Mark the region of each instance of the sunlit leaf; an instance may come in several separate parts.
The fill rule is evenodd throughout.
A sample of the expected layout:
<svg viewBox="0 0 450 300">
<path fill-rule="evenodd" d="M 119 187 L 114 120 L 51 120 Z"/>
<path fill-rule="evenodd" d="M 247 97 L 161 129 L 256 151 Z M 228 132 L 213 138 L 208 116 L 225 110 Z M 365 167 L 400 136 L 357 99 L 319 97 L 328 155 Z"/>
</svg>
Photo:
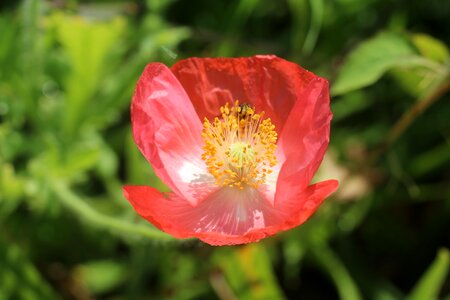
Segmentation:
<svg viewBox="0 0 450 300">
<path fill-rule="evenodd" d="M 411 38 L 412 41 L 419 51 L 423 56 L 438 62 L 442 63 L 449 59 L 450 53 L 448 47 L 442 42 L 436 39 L 431 36 L 426 34 L 421 33 L 419 34 L 413 34 Z"/>
<path fill-rule="evenodd" d="M 441 81 L 443 77 L 447 76 L 446 66 L 443 64 L 449 59 L 449 50 L 442 42 L 430 36 L 423 34 L 412 34 L 410 40 L 418 50 L 423 57 L 422 62 L 415 66 L 409 68 L 399 67 L 394 68 L 392 72 L 395 78 L 406 91 L 416 98 L 421 97 L 429 92 L 430 88 L 436 85 Z"/>
<path fill-rule="evenodd" d="M 346 61 L 342 67 L 336 80 L 332 87 L 332 94 L 337 95 L 343 94 L 353 90 L 365 87 L 374 83 L 387 71 L 396 66 L 412 66 L 420 63 L 418 54 L 407 38 L 402 35 L 388 32 L 383 32 L 370 39 L 365 41 L 350 53 Z"/>
<path fill-rule="evenodd" d="M 66 110 L 68 114 L 65 118 L 65 128 L 69 133 L 77 128 L 82 120 L 81 117 L 89 100 L 93 100 L 93 96 L 102 78 L 108 56 L 121 35 L 125 29 L 126 23 L 123 18 L 118 17 L 106 22 L 88 20 L 79 16 L 72 16 L 60 13 L 55 13 L 49 19 L 50 24 L 55 28 L 57 40 L 60 42 L 69 60 L 71 71 L 66 78 L 65 83 L 66 98 L 67 103 Z M 92 107 L 93 103 L 88 106 Z"/>
</svg>

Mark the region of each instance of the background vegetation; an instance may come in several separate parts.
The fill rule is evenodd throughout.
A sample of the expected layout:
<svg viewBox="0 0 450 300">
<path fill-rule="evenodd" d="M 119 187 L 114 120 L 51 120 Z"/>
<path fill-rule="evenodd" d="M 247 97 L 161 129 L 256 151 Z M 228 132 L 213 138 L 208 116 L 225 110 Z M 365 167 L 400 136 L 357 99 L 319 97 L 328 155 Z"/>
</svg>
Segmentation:
<svg viewBox="0 0 450 300">
<path fill-rule="evenodd" d="M 450 42 L 450 2 L 439 0 L 290 0 L 194 1 L 158 0 L 136 1 L 1 1 L 0 8 L 0 299 L 389 299 L 450 299 L 449 267 L 450 221 L 450 63 L 448 46 Z M 121 186 L 125 183 L 152 185 L 164 189 L 134 145 L 130 136 L 129 105 L 136 80 L 147 62 L 161 61 L 169 65 L 188 56 L 244 56 L 270 52 L 295 62 L 331 80 L 333 120 L 331 145 L 317 178 L 338 178 L 342 186 L 304 226 L 254 244 L 234 247 L 211 247 L 195 240 L 180 241 L 158 231 L 137 216 L 122 195 Z"/>
</svg>

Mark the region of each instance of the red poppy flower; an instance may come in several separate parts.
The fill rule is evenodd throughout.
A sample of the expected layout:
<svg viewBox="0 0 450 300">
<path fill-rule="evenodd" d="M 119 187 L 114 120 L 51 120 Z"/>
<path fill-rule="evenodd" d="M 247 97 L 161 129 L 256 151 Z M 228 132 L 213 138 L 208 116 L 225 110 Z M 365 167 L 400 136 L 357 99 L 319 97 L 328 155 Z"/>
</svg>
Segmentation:
<svg viewBox="0 0 450 300">
<path fill-rule="evenodd" d="M 124 186 L 124 194 L 139 214 L 160 229 L 178 238 L 196 237 L 212 245 L 240 244 L 257 241 L 281 231 L 300 225 L 311 216 L 326 197 L 336 190 L 338 185 L 335 179 L 308 185 L 320 164 L 329 142 L 330 121 L 332 116 L 329 106 L 328 82 L 295 64 L 274 56 L 256 56 L 246 58 L 192 58 L 180 61 L 170 69 L 161 63 L 152 63 L 147 66 L 138 82 L 131 106 L 131 116 L 134 140 L 142 153 L 153 167 L 155 172 L 172 191 L 166 195 L 149 186 Z"/>
</svg>

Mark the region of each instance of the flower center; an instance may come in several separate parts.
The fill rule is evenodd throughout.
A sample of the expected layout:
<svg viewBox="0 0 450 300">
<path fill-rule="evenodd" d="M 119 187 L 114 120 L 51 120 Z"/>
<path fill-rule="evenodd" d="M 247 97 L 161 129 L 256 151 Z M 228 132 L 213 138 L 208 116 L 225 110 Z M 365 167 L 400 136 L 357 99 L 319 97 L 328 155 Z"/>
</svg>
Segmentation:
<svg viewBox="0 0 450 300">
<path fill-rule="evenodd" d="M 220 108 L 221 118 L 217 117 L 211 122 L 205 118 L 203 125 L 202 135 L 204 142 L 202 159 L 206 162 L 208 171 L 215 177 L 217 185 L 222 186 L 234 187 L 243 190 L 246 186 L 257 187 L 265 182 L 266 176 L 272 172 L 271 168 L 277 164 L 275 153 L 276 148 L 277 134 L 274 126 L 269 118 L 264 119 L 264 112 L 256 113 L 254 109 L 247 104 L 240 104 L 237 100 L 234 105 L 230 108 L 228 102 Z"/>
<path fill-rule="evenodd" d="M 247 165 L 255 161 L 255 152 L 251 145 L 247 143 L 241 142 L 237 142 L 232 144 L 229 146 L 229 157 L 231 160 L 231 164 L 238 168 L 243 167 L 241 166 Z"/>
</svg>

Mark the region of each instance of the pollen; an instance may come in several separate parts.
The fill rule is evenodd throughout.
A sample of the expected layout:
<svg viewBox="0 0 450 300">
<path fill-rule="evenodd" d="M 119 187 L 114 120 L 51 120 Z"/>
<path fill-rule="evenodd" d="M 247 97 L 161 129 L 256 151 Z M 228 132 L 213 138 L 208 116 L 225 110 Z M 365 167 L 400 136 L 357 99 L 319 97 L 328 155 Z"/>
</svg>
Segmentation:
<svg viewBox="0 0 450 300">
<path fill-rule="evenodd" d="M 230 187 L 239 189 L 243 189 L 249 186 L 255 188 L 264 183 L 268 174 L 272 173 L 272 169 L 277 163 L 275 152 L 276 148 L 277 136 L 275 128 L 270 118 L 265 118 L 264 112 L 256 113 L 255 109 L 247 104 L 240 104 L 237 100 L 232 107 L 227 103 L 220 108 L 221 116 L 215 118 L 211 121 L 206 118 L 203 123 L 202 137 L 204 142 L 202 158 L 206 163 L 208 171 L 214 176 L 216 185 Z"/>
</svg>

